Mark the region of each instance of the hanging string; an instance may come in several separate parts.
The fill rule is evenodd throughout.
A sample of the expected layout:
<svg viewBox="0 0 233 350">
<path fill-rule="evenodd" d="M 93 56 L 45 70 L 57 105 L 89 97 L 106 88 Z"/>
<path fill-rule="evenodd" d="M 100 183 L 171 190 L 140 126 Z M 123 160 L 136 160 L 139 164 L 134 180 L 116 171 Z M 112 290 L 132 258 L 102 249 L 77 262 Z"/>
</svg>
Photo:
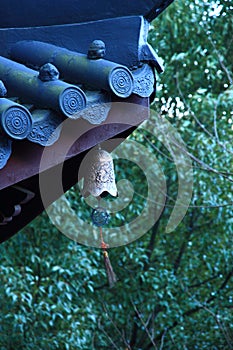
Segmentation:
<svg viewBox="0 0 233 350">
<path fill-rule="evenodd" d="M 104 242 L 103 235 L 102 226 L 106 225 L 108 223 L 109 219 L 109 215 L 105 209 L 100 207 L 99 207 L 95 209 L 94 209 L 91 216 L 93 224 L 99 227 L 100 233 L 100 248 L 102 249 L 104 258 L 104 262 L 107 275 L 110 288 L 112 288 L 117 281 L 117 279 L 116 275 L 113 270 L 109 257 L 107 250 L 110 246 Z"/>
<path fill-rule="evenodd" d="M 101 248 L 103 252 L 104 260 L 105 267 L 107 275 L 110 288 L 112 288 L 115 284 L 117 282 L 117 278 L 112 267 L 107 250 L 107 248 L 110 246 L 104 242 L 102 232 L 102 227 L 100 227 L 100 234 L 101 244 Z"/>
</svg>

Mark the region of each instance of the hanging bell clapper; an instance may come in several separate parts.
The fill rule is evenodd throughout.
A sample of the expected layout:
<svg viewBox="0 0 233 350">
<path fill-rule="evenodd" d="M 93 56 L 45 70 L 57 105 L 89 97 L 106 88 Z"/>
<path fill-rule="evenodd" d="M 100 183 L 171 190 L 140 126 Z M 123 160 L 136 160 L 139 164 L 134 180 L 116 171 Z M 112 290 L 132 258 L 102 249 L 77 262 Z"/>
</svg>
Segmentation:
<svg viewBox="0 0 233 350">
<path fill-rule="evenodd" d="M 92 221 L 95 226 L 99 227 L 100 235 L 100 248 L 102 249 L 104 258 L 104 262 L 110 288 L 112 288 L 117 281 L 117 278 L 110 261 L 109 256 L 107 250 L 110 246 L 104 241 L 102 227 L 107 224 L 108 224 L 110 217 L 106 210 L 105 209 L 101 207 L 96 207 L 92 212 L 92 216 L 91 214 Z"/>
<path fill-rule="evenodd" d="M 112 288 L 115 284 L 117 282 L 117 278 L 110 261 L 109 256 L 107 250 L 109 247 L 109 245 L 104 242 L 103 237 L 102 231 L 102 227 L 100 227 L 101 248 L 103 250 L 104 262 L 107 275 L 109 284 L 109 287 Z"/>
</svg>

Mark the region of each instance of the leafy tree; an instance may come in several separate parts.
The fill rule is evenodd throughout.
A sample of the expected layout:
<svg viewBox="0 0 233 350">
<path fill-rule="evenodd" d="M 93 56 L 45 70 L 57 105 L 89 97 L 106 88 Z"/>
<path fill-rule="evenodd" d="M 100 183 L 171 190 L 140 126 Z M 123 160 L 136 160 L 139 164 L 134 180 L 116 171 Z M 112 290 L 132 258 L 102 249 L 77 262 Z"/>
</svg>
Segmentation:
<svg viewBox="0 0 233 350">
<path fill-rule="evenodd" d="M 184 219 L 172 233 L 166 233 L 166 227 L 178 192 L 176 167 L 168 150 L 161 141 L 145 130 L 138 130 L 129 138 L 146 147 L 151 154 L 155 154 L 167 178 L 167 192 L 166 205 L 161 217 L 146 235 L 129 245 L 110 250 L 111 260 L 119 280 L 113 289 L 108 289 L 101 253 L 98 249 L 82 246 L 68 239 L 49 223 L 46 214 L 40 216 L 13 238 L 0 246 L 1 256 L 0 281 L 0 350 L 19 349 L 134 349 L 140 350 L 159 349 L 210 349 L 214 350 L 233 349 L 232 319 L 233 297 L 232 236 L 233 230 L 232 207 L 233 200 L 232 189 L 233 174 L 232 167 L 232 139 L 233 123 L 232 100 L 233 93 L 232 84 L 232 18 L 230 14 L 232 6 L 230 1 L 195 0 L 196 2 L 176 0 L 151 26 L 149 39 L 152 45 L 165 60 L 165 73 L 158 78 L 157 95 L 152 107 L 150 124 L 156 125 L 156 120 L 166 118 L 182 137 L 186 146 L 184 150 L 193 162 L 194 183 L 192 201 Z M 115 160 L 118 179 L 130 179 L 135 190 L 131 204 L 112 218 L 113 227 L 124 221 L 128 222 L 141 213 L 145 201 L 147 182 L 140 169 L 126 161 Z M 75 186 L 67 195 L 66 199 L 84 220 L 89 220 L 90 208 L 80 197 L 79 192 Z M 55 205 L 52 209 L 58 218 L 63 215 Z"/>
</svg>

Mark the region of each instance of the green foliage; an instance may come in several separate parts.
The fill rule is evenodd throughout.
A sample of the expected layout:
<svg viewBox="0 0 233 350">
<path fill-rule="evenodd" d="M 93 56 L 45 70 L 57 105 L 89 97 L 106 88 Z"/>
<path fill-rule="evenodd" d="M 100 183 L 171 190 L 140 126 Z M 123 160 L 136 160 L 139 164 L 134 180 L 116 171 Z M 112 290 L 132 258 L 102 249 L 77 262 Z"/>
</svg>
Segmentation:
<svg viewBox="0 0 233 350">
<path fill-rule="evenodd" d="M 146 235 L 129 245 L 112 249 L 109 254 L 119 281 L 113 289 L 108 288 L 101 253 L 98 249 L 82 246 L 70 240 L 56 230 L 44 213 L 21 232 L 0 246 L 1 259 L 0 276 L 0 350 L 20 349 L 121 349 L 149 350 L 154 349 L 197 349 L 220 350 L 233 348 L 233 321 L 232 317 L 233 301 L 233 265 L 232 240 L 233 229 L 232 206 L 233 202 L 232 187 L 233 176 L 232 147 L 233 118 L 232 105 L 232 41 L 232 6 L 230 1 L 202 1 L 177 0 L 152 24 L 149 36 L 151 44 L 165 60 L 165 73 L 158 77 L 158 87 L 157 96 L 152 106 L 151 121 L 157 115 L 168 120 L 176 129 L 184 141 L 193 163 L 194 179 L 193 198 L 186 216 L 174 232 L 166 234 L 165 229 L 177 195 L 177 176 L 176 167 L 166 147 L 157 139 L 145 131 L 135 131 L 130 137 L 155 154 L 166 176 L 168 195 L 164 212 L 160 219 Z M 116 160 L 116 169 L 118 180 L 129 179 L 133 185 L 135 192 L 130 205 L 112 218 L 111 225 L 118 225 L 125 221 L 129 222 L 142 212 L 147 189 L 146 181 L 141 170 L 131 162 Z M 72 207 L 83 220 L 89 220 L 90 208 L 81 200 L 79 192 L 75 186 L 67 195 Z"/>
</svg>

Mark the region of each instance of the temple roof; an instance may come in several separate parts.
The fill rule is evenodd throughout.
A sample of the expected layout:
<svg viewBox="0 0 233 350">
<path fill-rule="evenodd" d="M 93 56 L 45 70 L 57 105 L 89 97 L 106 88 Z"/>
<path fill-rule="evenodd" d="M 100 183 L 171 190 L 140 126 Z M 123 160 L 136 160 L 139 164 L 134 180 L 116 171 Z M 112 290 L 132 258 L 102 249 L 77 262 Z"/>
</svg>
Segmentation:
<svg viewBox="0 0 233 350">
<path fill-rule="evenodd" d="M 40 0 L 36 2 L 25 0 L 20 1 L 9 0 L 1 7 L 0 16 L 0 192 L 0 242 L 6 240 L 40 213 L 44 208 L 40 190 L 40 174 L 44 175 L 48 186 L 48 205 L 62 195 L 53 188 L 57 169 L 62 166 L 63 187 L 65 192 L 78 181 L 78 169 L 84 156 L 90 149 L 107 140 L 116 139 L 116 143 L 107 150 L 112 150 L 140 124 L 149 117 L 149 101 L 154 98 L 155 84 L 155 72 L 161 73 L 164 69 L 156 52 L 147 42 L 147 37 L 149 26 L 148 22 L 157 17 L 172 1 L 152 0 L 123 3 L 121 0 L 110 3 L 106 0 L 99 1 L 61 0 L 54 7 L 54 0 Z"/>
</svg>

